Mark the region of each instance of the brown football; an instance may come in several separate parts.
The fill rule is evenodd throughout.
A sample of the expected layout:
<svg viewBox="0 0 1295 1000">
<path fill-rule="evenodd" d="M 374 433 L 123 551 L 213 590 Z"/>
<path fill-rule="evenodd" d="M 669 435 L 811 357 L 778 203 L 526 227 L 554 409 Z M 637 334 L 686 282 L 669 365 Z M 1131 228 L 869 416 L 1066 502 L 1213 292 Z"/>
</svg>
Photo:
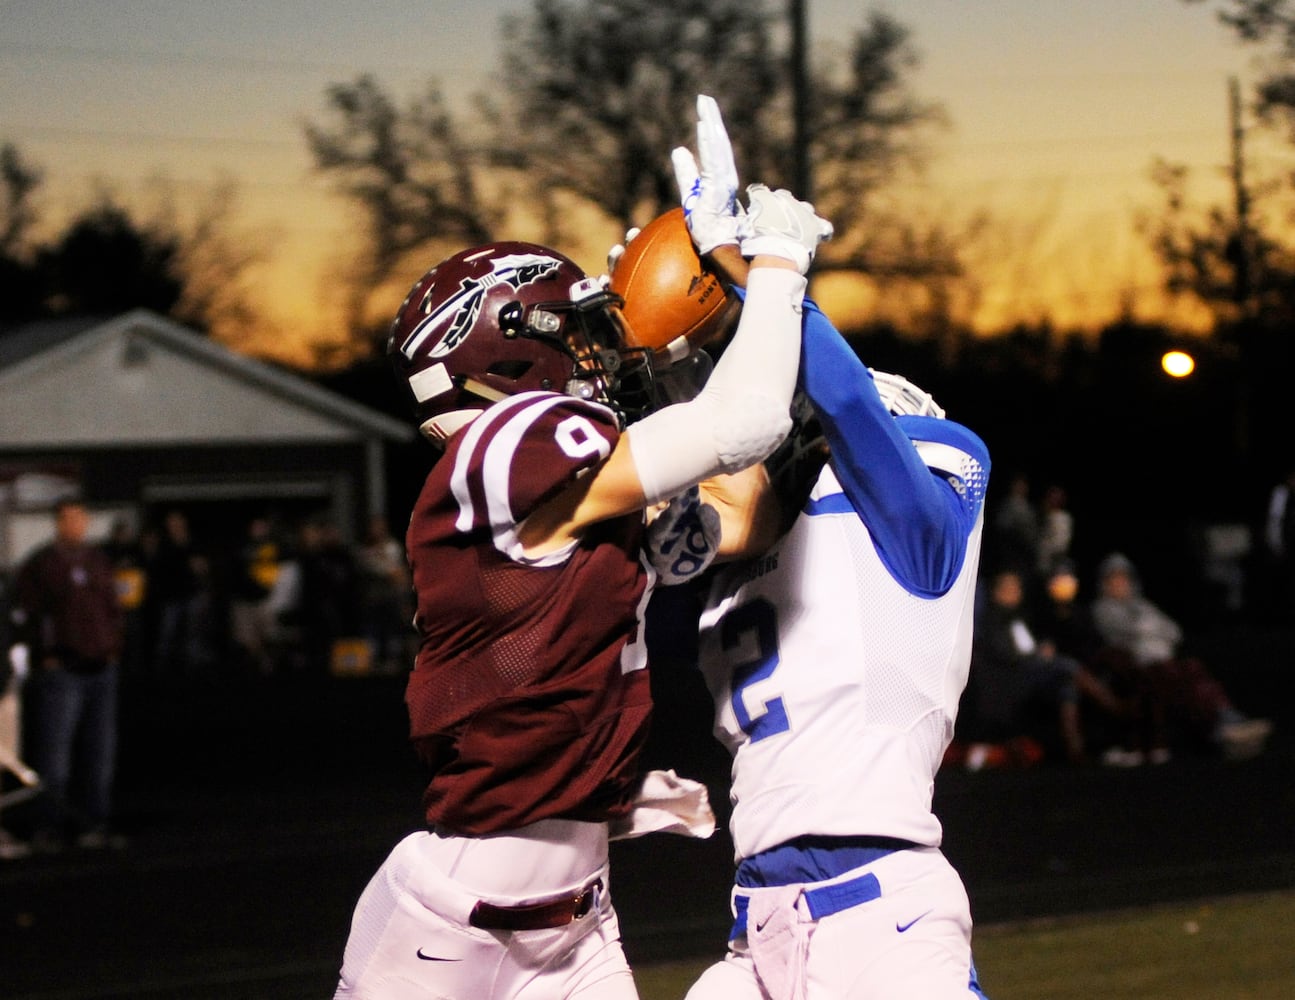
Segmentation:
<svg viewBox="0 0 1295 1000">
<path fill-rule="evenodd" d="M 630 241 L 611 276 L 610 289 L 623 298 L 622 313 L 628 345 L 660 351 L 668 349 L 672 357 L 682 351 L 684 337 L 692 350 L 720 332 L 724 320 L 729 296 L 721 281 L 705 268 L 689 235 L 681 207 L 655 218 Z"/>
</svg>

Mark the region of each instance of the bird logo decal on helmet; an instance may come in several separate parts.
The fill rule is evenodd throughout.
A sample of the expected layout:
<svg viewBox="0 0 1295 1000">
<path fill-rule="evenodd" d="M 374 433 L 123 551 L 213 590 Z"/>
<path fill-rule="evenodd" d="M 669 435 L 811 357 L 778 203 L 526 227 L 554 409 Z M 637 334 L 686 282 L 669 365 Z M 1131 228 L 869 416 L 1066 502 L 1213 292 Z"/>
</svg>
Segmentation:
<svg viewBox="0 0 1295 1000">
<path fill-rule="evenodd" d="M 465 276 L 461 281 L 458 293 L 450 297 L 435 311 L 418 324 L 401 346 L 401 353 L 412 359 L 420 346 L 444 321 L 447 315 L 452 317 L 449 327 L 438 343 L 428 352 L 431 358 L 443 357 L 461 344 L 475 324 L 488 291 L 497 285 L 504 284 L 516 290 L 528 284 L 553 276 L 562 264 L 555 258 L 531 254 L 502 256 L 492 261 L 490 273 L 480 277 Z"/>
</svg>

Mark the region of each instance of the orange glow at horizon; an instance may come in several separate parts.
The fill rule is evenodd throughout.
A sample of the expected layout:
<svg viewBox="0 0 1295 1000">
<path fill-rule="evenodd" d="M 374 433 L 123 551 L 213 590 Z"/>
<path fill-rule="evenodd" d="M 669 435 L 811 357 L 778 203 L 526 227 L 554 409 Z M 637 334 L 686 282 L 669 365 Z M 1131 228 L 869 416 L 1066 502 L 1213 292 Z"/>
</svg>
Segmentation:
<svg viewBox="0 0 1295 1000">
<path fill-rule="evenodd" d="M 254 328 L 224 338 L 239 350 L 298 362 L 314 347 L 342 344 L 350 303 L 339 275 L 358 238 L 355 223 L 311 165 L 302 122 L 322 115 L 327 87 L 370 71 L 402 104 L 434 78 L 469 119 L 469 96 L 508 84 L 494 53 L 500 18 L 530 11 L 533 0 L 482 0 L 454 11 L 410 0 L 372 0 L 361 19 L 345 0 L 319 0 L 308 19 L 271 6 L 20 4 L 7 20 L 0 73 L 0 142 L 11 141 L 44 175 L 39 207 L 47 230 L 84 208 L 98 183 L 121 192 L 127 204 L 145 203 L 149 177 L 165 176 L 196 197 L 226 176 L 237 184 L 238 223 L 270 256 L 247 274 L 246 295 L 259 313 Z M 950 127 L 931 138 L 922 190 L 888 193 L 892 213 L 907 196 L 923 218 L 972 235 L 956 244 L 968 274 L 942 291 L 947 317 L 983 335 L 1019 324 L 1089 332 L 1123 316 L 1199 333 L 1209 325 L 1203 310 L 1165 297 L 1155 260 L 1136 228 L 1138 214 L 1158 204 L 1148 173 L 1155 158 L 1185 165 L 1201 183 L 1190 192 L 1196 204 L 1230 204 L 1225 171 L 1230 158 L 1227 80 L 1250 81 L 1254 50 L 1242 49 L 1215 18 L 1214 5 L 1091 0 L 1078 4 L 1041 4 L 1026 0 L 908 0 L 888 11 L 907 29 L 920 60 L 910 80 L 916 97 L 944 107 Z M 917 327 L 933 306 L 911 292 L 824 277 L 815 279 L 815 292 L 841 327 L 880 320 Z M 814 58 L 839 57 L 866 15 L 853 0 L 808 0 Z M 583 245 L 559 247 L 592 273 L 602 272 L 607 248 L 622 237 L 619 224 L 585 226 Z M 1288 173 L 1289 146 L 1255 155 L 1255 183 Z M 535 232 L 509 232 L 498 237 L 535 238 Z"/>
</svg>

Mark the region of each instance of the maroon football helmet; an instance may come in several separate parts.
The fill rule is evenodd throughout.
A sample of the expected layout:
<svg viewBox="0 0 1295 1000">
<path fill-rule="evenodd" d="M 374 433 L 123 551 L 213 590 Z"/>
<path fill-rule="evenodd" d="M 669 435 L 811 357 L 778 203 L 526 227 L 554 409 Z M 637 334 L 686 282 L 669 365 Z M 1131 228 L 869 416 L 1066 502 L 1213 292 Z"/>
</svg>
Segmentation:
<svg viewBox="0 0 1295 1000">
<path fill-rule="evenodd" d="M 392 323 L 387 354 L 413 393 L 420 429 L 430 440 L 441 443 L 495 401 L 523 391 L 550 390 L 611 405 L 623 423 L 634 417 L 650 394 L 650 368 L 645 353 L 627 347 L 607 307 L 620 301 L 567 257 L 551 249 L 531 243 L 497 242 L 461 251 L 428 271 L 413 287 Z"/>
</svg>

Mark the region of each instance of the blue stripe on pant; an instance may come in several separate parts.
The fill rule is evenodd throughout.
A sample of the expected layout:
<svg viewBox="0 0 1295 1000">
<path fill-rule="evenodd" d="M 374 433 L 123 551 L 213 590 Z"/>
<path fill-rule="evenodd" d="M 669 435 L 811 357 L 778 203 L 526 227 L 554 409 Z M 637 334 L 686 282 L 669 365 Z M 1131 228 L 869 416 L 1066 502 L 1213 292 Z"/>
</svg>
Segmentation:
<svg viewBox="0 0 1295 1000">
<path fill-rule="evenodd" d="M 880 884 L 874 874 L 866 873 L 855 878 L 841 882 L 805 889 L 803 893 L 810 915 L 817 920 L 878 898 L 882 895 Z M 730 934 L 730 940 L 746 933 L 749 897 L 737 892 L 734 899 L 735 921 Z"/>
</svg>

